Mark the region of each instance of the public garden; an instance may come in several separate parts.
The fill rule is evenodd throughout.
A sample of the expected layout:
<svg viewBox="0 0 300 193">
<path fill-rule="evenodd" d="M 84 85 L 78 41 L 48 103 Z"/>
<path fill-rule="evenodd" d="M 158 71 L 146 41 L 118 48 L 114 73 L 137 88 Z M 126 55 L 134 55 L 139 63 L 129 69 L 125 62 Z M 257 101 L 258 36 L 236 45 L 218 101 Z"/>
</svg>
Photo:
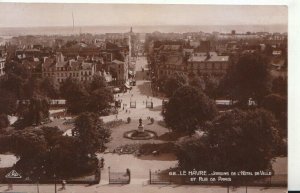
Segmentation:
<svg viewBox="0 0 300 193">
<path fill-rule="evenodd" d="M 189 135 L 172 132 L 170 128 L 166 126 L 162 113 L 163 97 L 154 97 L 152 91 L 151 82 L 144 69 L 148 68 L 146 58 L 144 57 L 138 57 L 136 64 L 136 72 L 135 76 L 136 82 L 136 86 L 132 86 L 132 89 L 124 93 L 120 93 L 114 94 L 114 99 L 121 101 L 121 106 L 116 114 L 101 117 L 105 125 L 111 130 L 110 139 L 105 145 L 106 149 L 102 152 L 97 152 L 96 155 L 99 160 L 104 159 L 104 165 L 101 171 L 101 178 L 100 183 L 93 186 L 68 185 L 67 190 L 61 190 L 61 192 L 68 192 L 95 191 L 99 190 L 107 192 L 130 192 L 143 187 L 143 192 L 151 192 L 155 191 L 172 192 L 175 188 L 179 191 L 198 192 L 201 188 L 201 192 L 213 192 L 215 188 L 217 190 L 227 191 L 226 187 L 211 187 L 179 186 L 175 185 L 161 186 L 152 186 L 148 184 L 149 178 L 149 171 L 162 171 L 178 167 L 178 158 L 175 153 L 175 143 L 191 137 L 201 137 L 202 133 L 198 132 Z M 74 126 L 74 117 L 66 116 L 52 119 L 52 122 L 42 125 L 52 127 L 56 126 L 67 136 L 72 136 L 72 130 Z M 131 176 L 130 184 L 121 186 L 119 185 L 108 185 L 110 181 L 109 172 L 118 172 L 123 173 L 130 168 Z M 134 130 L 138 130 L 141 124 L 144 130 L 149 130 L 156 134 L 150 139 L 144 139 L 134 140 L 124 136 L 125 133 Z M 287 171 L 287 161 L 286 157 L 279 157 L 273 163 L 273 169 L 276 175 L 286 175 Z M 19 160 L 11 154 L 1 155 L 0 167 L 10 167 Z M 264 189 L 255 187 L 251 187 L 248 191 L 255 192 L 281 192 L 281 188 Z M 29 186 L 17 185 L 13 190 L 20 190 L 30 192 L 36 192 L 34 188 Z M 41 192 L 52 192 L 50 185 L 40 185 Z M 59 112 L 64 112 L 65 109 L 58 109 L 50 111 L 50 117 Z M 242 189 L 237 188 L 230 191 L 236 192 L 245 191 Z M 8 186 L 2 185 L 0 189 L 2 191 L 6 190 Z M 146 104 L 150 102 L 154 106 L 147 108 Z"/>
</svg>

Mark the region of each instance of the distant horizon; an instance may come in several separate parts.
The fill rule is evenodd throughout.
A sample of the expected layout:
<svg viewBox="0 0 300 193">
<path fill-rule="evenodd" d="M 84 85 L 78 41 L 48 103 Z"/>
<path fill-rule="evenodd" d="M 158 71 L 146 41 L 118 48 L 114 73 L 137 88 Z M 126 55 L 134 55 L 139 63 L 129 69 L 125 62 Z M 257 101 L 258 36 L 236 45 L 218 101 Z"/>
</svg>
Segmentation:
<svg viewBox="0 0 300 193">
<path fill-rule="evenodd" d="M 38 27 L 34 26 L 26 27 L 0 27 L 0 35 L 3 36 L 31 35 L 74 35 L 80 33 L 102 34 L 109 33 L 124 33 L 129 32 L 131 26 L 133 28 L 133 32 L 140 33 L 152 33 L 156 31 L 163 33 L 178 33 L 199 32 L 201 31 L 207 33 L 217 32 L 222 33 L 230 33 L 233 29 L 237 33 L 256 32 L 283 33 L 287 33 L 288 29 L 288 25 L 282 24 L 258 25 L 250 25 L 246 24 L 242 25 L 238 25 L 234 24 L 230 25 L 183 25 L 177 24 L 179 25 L 96 25 L 74 26 L 55 26 L 42 26 Z"/>
<path fill-rule="evenodd" d="M 190 26 L 207 25 L 284 25 L 288 23 L 288 10 L 287 6 L 281 5 L 236 5 L 182 4 L 97 4 L 81 3 L 83 4 L 67 3 L 0 3 L 0 27 L 16 27 L 65 26 L 146 26 L 169 26 L 186 25 Z"/>
<path fill-rule="evenodd" d="M 80 25 L 74 26 L 74 27 L 147 27 L 151 26 L 152 27 L 157 27 L 176 26 L 281 26 L 288 26 L 288 24 L 283 24 L 277 23 L 279 24 L 228 24 L 224 25 L 214 24 L 196 24 L 192 25 L 188 24 L 171 24 L 165 25 L 161 24 L 157 25 L 100 25 L 102 24 L 96 25 Z M 7 26 L 1 27 L 0 25 L 0 29 L 7 28 L 33 28 L 48 27 L 73 27 L 73 26 L 71 25 L 50 25 L 46 26 L 42 25 L 40 26 Z"/>
</svg>

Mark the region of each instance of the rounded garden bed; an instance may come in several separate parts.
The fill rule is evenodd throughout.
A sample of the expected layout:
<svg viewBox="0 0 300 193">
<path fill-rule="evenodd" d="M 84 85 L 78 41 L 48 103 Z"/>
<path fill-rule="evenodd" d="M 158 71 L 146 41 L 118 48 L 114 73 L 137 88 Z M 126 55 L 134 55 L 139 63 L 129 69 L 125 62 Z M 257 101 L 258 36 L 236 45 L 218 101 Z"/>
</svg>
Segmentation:
<svg viewBox="0 0 300 193">
<path fill-rule="evenodd" d="M 123 138 L 126 138 L 134 140 L 146 140 L 150 139 L 157 138 L 157 136 L 156 132 L 149 130 L 145 130 L 142 132 L 141 132 L 137 130 L 131 130 L 126 132 L 125 132 L 123 136 L 125 137 Z"/>
</svg>

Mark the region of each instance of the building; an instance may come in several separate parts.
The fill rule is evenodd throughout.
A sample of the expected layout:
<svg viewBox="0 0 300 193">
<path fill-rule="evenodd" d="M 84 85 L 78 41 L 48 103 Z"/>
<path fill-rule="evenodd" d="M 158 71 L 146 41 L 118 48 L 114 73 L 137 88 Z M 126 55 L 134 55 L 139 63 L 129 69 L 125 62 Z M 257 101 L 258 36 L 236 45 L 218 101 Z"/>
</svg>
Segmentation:
<svg viewBox="0 0 300 193">
<path fill-rule="evenodd" d="M 216 52 L 202 52 L 198 53 L 194 53 L 188 60 L 187 65 L 187 72 L 196 74 L 200 76 L 211 76 L 220 77 L 226 74 L 227 71 L 230 65 L 229 56 L 221 56 L 216 53 Z"/>
<path fill-rule="evenodd" d="M 4 75 L 5 74 L 4 70 L 6 61 L 6 54 L 4 50 L 0 50 L 0 77 Z"/>
<path fill-rule="evenodd" d="M 73 59 L 66 61 L 65 61 L 64 57 L 61 53 L 57 53 L 56 58 L 45 58 L 43 63 L 42 66 L 42 76 L 51 78 L 54 82 L 55 84 L 59 84 L 63 82 L 68 78 L 70 77 L 79 81 L 84 82 L 88 82 L 92 80 L 96 72 L 96 66 L 94 63 L 90 62 L 86 62 L 83 60 L 77 60 Z"/>
<path fill-rule="evenodd" d="M 4 75 L 5 74 L 4 70 L 5 66 L 5 61 L 7 60 L 3 57 L 0 57 L 0 77 Z"/>
<path fill-rule="evenodd" d="M 155 73 L 158 77 L 159 78 L 165 76 L 171 75 L 175 72 L 185 72 L 186 70 L 186 66 L 182 63 L 184 63 L 184 53 L 185 53 L 181 45 L 161 45 L 160 47 L 156 48 L 155 47 L 154 62 L 156 63 L 155 68 L 156 66 Z"/>
<path fill-rule="evenodd" d="M 108 72 L 110 72 L 114 81 L 114 84 L 117 85 L 121 85 L 125 84 L 128 80 L 128 55 L 125 59 L 125 61 L 116 60 L 116 59 L 106 65 L 108 65 Z"/>
<path fill-rule="evenodd" d="M 178 73 L 182 73 L 186 74 L 187 70 L 187 66 L 185 62 L 184 64 L 184 59 L 183 55 L 167 55 L 169 56 L 165 56 L 164 61 L 159 65 L 158 72 L 158 77 L 160 78 L 166 76 L 168 76 L 176 72 Z"/>
</svg>

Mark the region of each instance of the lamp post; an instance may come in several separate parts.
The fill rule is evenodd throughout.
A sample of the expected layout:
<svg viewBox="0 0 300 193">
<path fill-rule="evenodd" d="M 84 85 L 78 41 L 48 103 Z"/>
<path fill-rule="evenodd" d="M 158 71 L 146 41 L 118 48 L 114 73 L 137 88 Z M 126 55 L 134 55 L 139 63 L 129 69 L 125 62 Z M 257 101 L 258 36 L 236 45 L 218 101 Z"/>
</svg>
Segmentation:
<svg viewBox="0 0 300 193">
<path fill-rule="evenodd" d="M 39 178 L 38 176 L 37 185 L 37 193 L 39 193 Z"/>
<path fill-rule="evenodd" d="M 54 172 L 54 176 L 52 177 L 54 177 L 55 189 L 55 193 L 57 193 L 57 189 L 56 178 L 56 174 Z"/>
</svg>

